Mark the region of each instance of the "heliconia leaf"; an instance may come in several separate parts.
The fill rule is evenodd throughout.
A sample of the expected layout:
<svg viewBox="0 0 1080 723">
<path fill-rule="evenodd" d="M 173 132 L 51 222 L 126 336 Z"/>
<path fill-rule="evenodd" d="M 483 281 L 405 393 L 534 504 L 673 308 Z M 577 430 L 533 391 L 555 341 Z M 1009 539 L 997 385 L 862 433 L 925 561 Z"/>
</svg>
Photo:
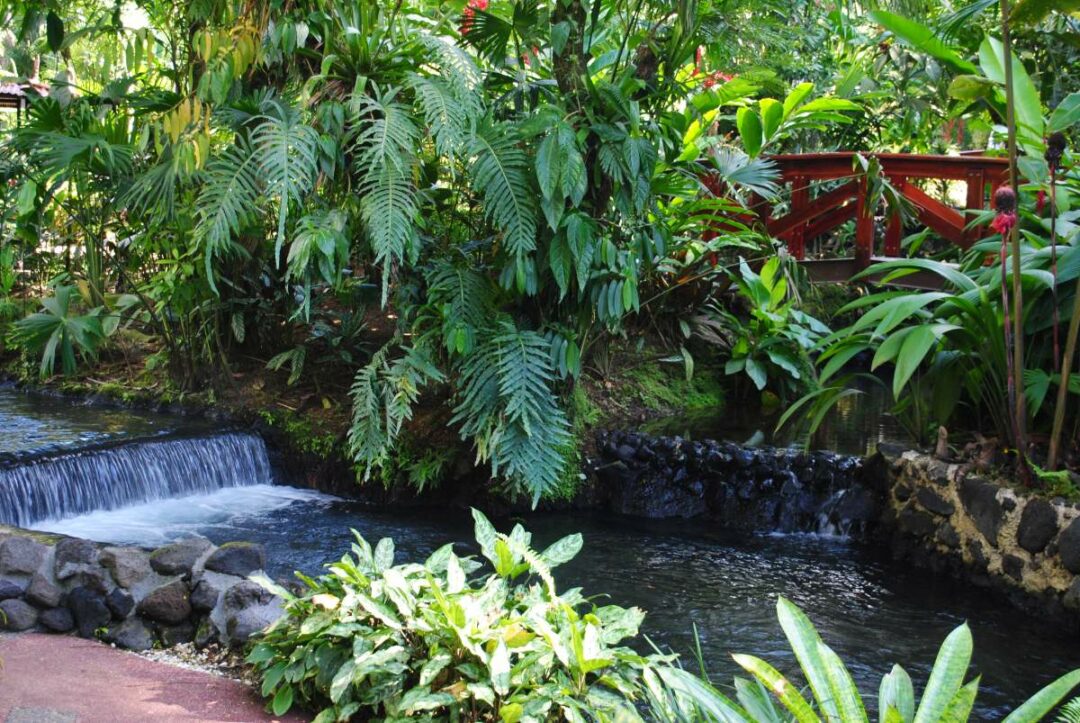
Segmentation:
<svg viewBox="0 0 1080 723">
<path fill-rule="evenodd" d="M 821 655 L 821 639 L 808 617 L 793 603 L 781 596 L 777 601 L 777 614 L 782 628 L 808 681 L 821 710 L 827 720 L 833 721 L 839 719 L 839 708 L 832 691 L 824 662 Z"/>
<path fill-rule="evenodd" d="M 797 687 L 785 678 L 774 668 L 762 659 L 753 656 L 736 654 L 732 656 L 737 663 L 765 686 L 795 718 L 798 723 L 820 723 L 820 719 L 814 712 L 812 707 L 799 692 Z"/>
</svg>

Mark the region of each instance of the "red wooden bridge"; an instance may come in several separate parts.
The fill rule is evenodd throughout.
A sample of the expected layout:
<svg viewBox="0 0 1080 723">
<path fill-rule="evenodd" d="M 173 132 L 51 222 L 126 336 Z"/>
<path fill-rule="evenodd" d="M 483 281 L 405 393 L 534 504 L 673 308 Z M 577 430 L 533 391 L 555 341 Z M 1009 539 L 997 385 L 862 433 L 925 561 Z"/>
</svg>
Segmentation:
<svg viewBox="0 0 1080 723">
<path fill-rule="evenodd" d="M 770 234 L 785 241 L 790 253 L 806 265 L 814 281 L 845 281 L 877 259 L 901 256 L 902 220 L 897 210 L 891 210 L 885 220 L 882 248 L 879 255 L 875 218 L 878 210 L 868 203 L 868 182 L 865 174 L 855 170 L 856 152 L 836 152 L 830 153 L 771 156 L 781 172 L 781 183 L 790 184 L 790 209 L 782 216 L 773 219 L 771 205 L 758 205 L 759 216 Z M 965 249 L 988 232 L 985 228 L 968 228 L 967 210 L 984 210 L 994 189 L 1008 179 L 1008 159 L 971 154 L 956 156 L 892 154 L 861 154 L 875 157 L 881 165 L 881 173 L 910 204 L 918 220 L 943 238 Z M 807 243 L 851 220 L 855 220 L 854 257 L 838 259 L 806 259 Z M 956 208 L 929 195 L 915 182 L 927 179 L 966 183 L 966 205 L 962 208 Z M 816 184 L 826 183 L 830 188 L 816 193 Z"/>
</svg>

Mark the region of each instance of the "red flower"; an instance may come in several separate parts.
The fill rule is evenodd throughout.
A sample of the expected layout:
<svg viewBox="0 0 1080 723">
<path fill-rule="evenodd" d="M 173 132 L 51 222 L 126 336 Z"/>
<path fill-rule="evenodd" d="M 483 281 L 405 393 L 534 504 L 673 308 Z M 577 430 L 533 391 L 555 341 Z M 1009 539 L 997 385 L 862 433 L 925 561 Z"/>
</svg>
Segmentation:
<svg viewBox="0 0 1080 723">
<path fill-rule="evenodd" d="M 713 77 L 710 76 L 705 78 L 703 82 L 703 88 L 709 89 L 716 85 L 716 82 Z"/>
<path fill-rule="evenodd" d="M 702 70 L 702 65 L 705 47 L 699 45 L 695 52 L 695 66 L 692 75 L 697 76 Z"/>
<path fill-rule="evenodd" d="M 993 230 L 1003 236 L 1007 235 L 1017 222 L 1017 216 L 1015 212 L 1000 212 L 991 223 Z"/>
<path fill-rule="evenodd" d="M 1041 189 L 1037 192 L 1036 207 L 1036 213 L 1041 214 L 1045 206 L 1047 198 L 1045 190 Z"/>
</svg>

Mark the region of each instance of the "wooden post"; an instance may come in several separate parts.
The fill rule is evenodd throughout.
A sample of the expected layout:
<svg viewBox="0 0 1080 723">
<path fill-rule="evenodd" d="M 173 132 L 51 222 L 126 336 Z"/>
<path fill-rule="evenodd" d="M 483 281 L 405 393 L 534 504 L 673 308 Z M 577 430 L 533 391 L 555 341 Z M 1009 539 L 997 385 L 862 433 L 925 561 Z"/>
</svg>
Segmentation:
<svg viewBox="0 0 1080 723">
<path fill-rule="evenodd" d="M 804 209 L 810 202 L 809 179 L 805 176 L 795 176 L 792 181 L 791 212 L 795 213 Z M 803 260 L 805 256 L 805 224 L 800 224 L 791 230 L 788 242 L 788 252 L 797 260 Z"/>
<path fill-rule="evenodd" d="M 966 210 L 981 210 L 985 208 L 985 195 L 986 175 L 984 170 L 979 169 L 968 172 L 966 180 L 967 185 L 966 204 Z M 985 235 L 986 229 L 973 228 L 964 232 L 964 238 L 969 244 Z M 965 214 L 965 225 L 973 220 L 970 215 Z"/>
<path fill-rule="evenodd" d="M 884 245 L 884 254 L 888 257 L 901 257 L 901 240 L 903 232 L 903 221 L 899 207 L 890 210 Z M 891 177 L 890 181 L 897 191 L 902 194 L 907 180 L 902 177 Z"/>
<path fill-rule="evenodd" d="M 867 199 L 868 190 L 865 177 L 859 180 L 859 192 L 857 202 L 855 238 L 855 265 L 857 270 L 861 271 L 870 265 L 873 253 L 874 237 L 874 209 L 870 208 Z"/>
</svg>

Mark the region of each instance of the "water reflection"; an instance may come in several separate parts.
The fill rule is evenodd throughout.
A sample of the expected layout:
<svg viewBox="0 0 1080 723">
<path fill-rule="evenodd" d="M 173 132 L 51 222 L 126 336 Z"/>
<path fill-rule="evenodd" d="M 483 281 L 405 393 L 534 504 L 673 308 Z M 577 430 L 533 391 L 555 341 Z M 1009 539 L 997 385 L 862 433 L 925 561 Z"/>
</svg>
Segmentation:
<svg viewBox="0 0 1080 723">
<path fill-rule="evenodd" d="M 809 441 L 809 448 L 835 451 L 842 454 L 869 455 L 875 452 L 878 444 L 885 442 L 910 443 L 910 439 L 900 423 L 890 411 L 891 397 L 885 386 L 861 379 L 855 387 L 860 392 L 840 399 Z M 704 410 L 672 418 L 665 418 L 643 425 L 644 432 L 660 435 L 677 435 L 690 439 L 717 439 L 753 446 L 806 446 L 809 436 L 805 430 L 791 423 L 777 432 L 775 428 L 785 408 L 763 409 L 750 404 L 732 404 L 715 411 Z"/>
</svg>

